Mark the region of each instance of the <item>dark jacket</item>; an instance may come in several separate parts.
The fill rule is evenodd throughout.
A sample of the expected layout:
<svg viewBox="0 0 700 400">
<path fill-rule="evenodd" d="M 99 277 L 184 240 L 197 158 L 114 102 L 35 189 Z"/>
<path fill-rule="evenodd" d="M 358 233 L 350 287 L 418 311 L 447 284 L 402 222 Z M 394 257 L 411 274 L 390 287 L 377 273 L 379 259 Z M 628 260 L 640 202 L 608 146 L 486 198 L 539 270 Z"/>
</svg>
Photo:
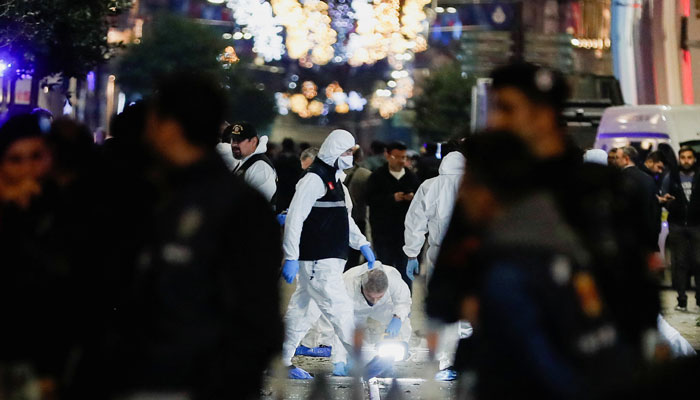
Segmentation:
<svg viewBox="0 0 700 400">
<path fill-rule="evenodd" d="M 641 346 L 637 348 L 641 352 L 642 337 L 647 329 L 655 329 L 657 315 L 659 311 L 659 300 L 655 284 L 649 273 L 646 261 L 647 253 L 642 245 L 644 241 L 637 226 L 639 217 L 631 211 L 629 195 L 622 189 L 621 173 L 601 165 L 583 164 L 580 152 L 570 146 L 566 153 L 558 157 L 540 161 L 537 170 L 539 187 L 550 192 L 568 225 L 572 227 L 593 259 L 591 265 L 592 271 L 601 286 L 601 291 L 608 302 L 612 314 L 626 340 Z M 483 238 L 482 234 L 467 223 L 457 207 L 441 247 L 441 251 L 429 286 L 426 301 L 426 311 L 429 316 L 451 322 L 459 318 L 462 295 L 474 290 L 473 278 L 475 267 L 471 257 Z"/>
<path fill-rule="evenodd" d="M 415 174 L 406 169 L 403 177 L 399 180 L 390 174 L 388 165 L 383 165 L 371 174 L 368 180 L 367 189 L 371 228 L 373 240 L 396 241 L 403 242 L 405 216 L 410 205 L 409 201 L 396 202 L 393 195 L 397 192 L 415 193 L 420 184 Z"/>
<path fill-rule="evenodd" d="M 696 168 L 692 183 L 692 192 L 690 197 L 690 201 L 687 200 L 680 181 L 680 173 L 677 171 L 673 171 L 665 177 L 663 191 L 672 195 L 676 199 L 667 203 L 666 207 L 668 211 L 668 221 L 670 225 L 691 226 L 696 226 L 700 225 L 700 192 L 698 192 L 698 181 L 700 178 L 700 171 Z"/>
<path fill-rule="evenodd" d="M 528 398 L 551 399 L 589 398 L 594 390 L 610 390 L 613 382 L 625 382 L 630 378 L 631 360 L 627 359 L 615 325 L 612 321 L 593 275 L 587 266 L 591 259 L 576 235 L 561 218 L 550 196 L 540 193 L 522 200 L 493 222 L 484 236 L 483 248 L 475 257 L 484 270 L 478 292 L 479 306 L 479 322 L 475 330 L 474 346 L 478 351 L 475 362 L 478 399 Z"/>
<path fill-rule="evenodd" d="M 281 246 L 280 233 L 271 208 L 260 194 L 229 173 L 219 156 L 213 153 L 193 166 L 168 172 L 159 184 L 159 201 L 154 212 L 154 225 L 140 258 L 133 286 L 124 303 L 113 345 L 102 368 L 111 381 L 106 386 L 121 392 L 158 389 L 190 392 L 194 398 L 246 397 L 259 391 L 261 374 L 271 357 L 281 349 L 282 327 L 279 311 L 278 275 L 281 262 Z M 247 383 L 242 387 L 229 384 L 233 375 Z"/>
<path fill-rule="evenodd" d="M 638 217 L 639 225 L 643 232 L 645 245 L 648 250 L 652 252 L 659 251 L 658 243 L 658 239 L 661 229 L 661 209 L 657 197 L 657 187 L 654 179 L 639 168 L 635 166 L 631 166 L 622 170 L 622 176 L 624 181 L 625 189 L 629 192 L 630 198 L 634 201 L 633 206 Z"/>
</svg>

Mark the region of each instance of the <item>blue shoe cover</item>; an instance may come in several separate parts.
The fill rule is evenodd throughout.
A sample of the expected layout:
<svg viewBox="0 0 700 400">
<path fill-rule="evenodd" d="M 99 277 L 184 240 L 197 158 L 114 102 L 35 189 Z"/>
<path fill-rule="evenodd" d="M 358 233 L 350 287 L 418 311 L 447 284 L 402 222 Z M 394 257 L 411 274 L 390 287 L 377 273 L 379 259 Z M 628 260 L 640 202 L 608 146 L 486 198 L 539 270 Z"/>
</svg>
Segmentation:
<svg viewBox="0 0 700 400">
<path fill-rule="evenodd" d="M 438 372 L 435 376 L 435 380 L 440 381 L 454 381 L 457 377 L 457 372 L 449 368 L 447 368 Z"/>
<path fill-rule="evenodd" d="M 335 376 L 348 376 L 349 372 L 349 368 L 347 366 L 345 362 L 338 362 L 333 364 L 333 367 L 334 366 L 332 375 Z"/>
<path fill-rule="evenodd" d="M 298 367 L 292 366 L 289 367 L 288 378 L 291 379 L 297 379 L 304 380 L 313 379 L 313 377 L 306 371 Z"/>
<path fill-rule="evenodd" d="M 310 348 L 305 346 L 301 345 L 297 347 L 295 352 L 295 356 L 321 357 L 331 357 L 332 347 L 328 346 L 322 346 Z"/>
<path fill-rule="evenodd" d="M 379 356 L 375 356 L 365 367 L 365 372 L 363 376 L 366 381 L 377 376 L 392 368 L 394 361 L 392 358 L 380 358 Z"/>
</svg>

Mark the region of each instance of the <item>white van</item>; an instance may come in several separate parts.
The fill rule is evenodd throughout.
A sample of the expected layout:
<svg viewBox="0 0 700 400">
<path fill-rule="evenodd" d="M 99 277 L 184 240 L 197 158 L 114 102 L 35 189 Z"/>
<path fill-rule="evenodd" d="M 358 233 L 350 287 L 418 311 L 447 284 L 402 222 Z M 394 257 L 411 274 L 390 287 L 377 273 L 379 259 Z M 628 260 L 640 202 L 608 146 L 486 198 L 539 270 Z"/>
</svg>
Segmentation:
<svg viewBox="0 0 700 400">
<path fill-rule="evenodd" d="M 649 152 L 656 149 L 660 143 L 668 143 L 677 152 L 680 146 L 687 145 L 694 147 L 696 151 L 700 150 L 700 106 L 690 105 L 669 106 L 665 105 L 641 105 L 639 106 L 619 106 L 607 108 L 603 114 L 598 129 L 594 147 L 608 151 L 613 148 L 631 145 L 638 149 L 642 158 Z"/>
</svg>

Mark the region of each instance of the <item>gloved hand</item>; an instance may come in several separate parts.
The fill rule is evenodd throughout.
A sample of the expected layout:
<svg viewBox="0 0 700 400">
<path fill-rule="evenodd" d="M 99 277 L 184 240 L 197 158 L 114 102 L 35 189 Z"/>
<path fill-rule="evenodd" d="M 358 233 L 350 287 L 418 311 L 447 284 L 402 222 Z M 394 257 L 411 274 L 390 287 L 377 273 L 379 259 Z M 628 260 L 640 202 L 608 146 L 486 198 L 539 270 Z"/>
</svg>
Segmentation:
<svg viewBox="0 0 700 400">
<path fill-rule="evenodd" d="M 281 213 L 276 216 L 277 222 L 278 222 L 280 226 L 284 226 L 286 221 L 287 214 L 285 213 Z"/>
<path fill-rule="evenodd" d="M 414 280 L 414 274 L 418 273 L 419 271 L 419 263 L 417 259 L 413 258 L 412 258 L 408 260 L 406 267 L 406 274 L 408 278 L 412 281 Z"/>
<path fill-rule="evenodd" d="M 345 362 L 338 362 L 333 364 L 333 370 L 332 375 L 335 376 L 348 376 L 349 372 L 347 366 Z"/>
<path fill-rule="evenodd" d="M 385 332 L 389 334 L 389 337 L 394 337 L 398 335 L 402 325 L 402 323 L 401 319 L 397 317 L 393 317 L 386 329 Z"/>
<path fill-rule="evenodd" d="M 293 365 L 289 367 L 288 376 L 289 379 L 300 379 L 304 380 L 309 379 L 313 379 L 313 377 L 306 371 L 298 367 L 294 367 Z"/>
<path fill-rule="evenodd" d="M 370 246 L 371 245 L 365 245 L 361 246 L 360 250 L 365 259 L 367 260 L 368 264 L 368 269 L 372 269 L 376 260 L 375 256 Z"/>
<path fill-rule="evenodd" d="M 283 266 L 282 274 L 286 282 L 290 284 L 293 282 L 299 270 L 299 264 L 298 260 L 286 260 Z"/>
</svg>

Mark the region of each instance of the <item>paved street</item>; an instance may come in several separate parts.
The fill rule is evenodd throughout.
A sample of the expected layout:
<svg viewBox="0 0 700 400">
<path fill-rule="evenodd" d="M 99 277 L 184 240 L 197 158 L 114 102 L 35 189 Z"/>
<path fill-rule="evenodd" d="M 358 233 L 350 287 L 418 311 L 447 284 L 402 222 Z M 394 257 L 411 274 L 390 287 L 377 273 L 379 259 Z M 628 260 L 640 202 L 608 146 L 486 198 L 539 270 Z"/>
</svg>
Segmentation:
<svg viewBox="0 0 700 400">
<path fill-rule="evenodd" d="M 696 305 L 696 294 L 692 291 L 688 291 L 688 312 L 684 312 L 673 310 L 677 303 L 675 290 L 665 289 L 661 293 L 662 314 L 669 324 L 679 331 L 683 337 L 687 339 L 696 351 L 700 351 L 700 327 L 696 326 L 696 321 L 700 316 L 700 309 Z"/>
<path fill-rule="evenodd" d="M 427 348 L 425 342 L 425 317 L 422 300 L 425 290 L 425 277 L 420 277 L 414 283 L 412 319 L 413 337 L 410 344 L 412 356 L 410 360 L 397 364 L 395 368 L 397 383 L 405 399 L 433 398 L 452 399 L 456 396 L 456 383 L 444 382 L 428 383 L 437 370 L 437 364 L 428 361 Z M 674 290 L 666 289 L 661 291 L 662 313 L 667 321 L 683 335 L 696 350 L 700 350 L 700 327 L 695 326 L 696 320 L 700 315 L 700 309 L 695 306 L 695 292 L 688 292 L 689 312 L 681 312 L 674 310 L 676 303 Z M 332 365 L 329 359 L 325 358 L 295 357 L 293 362 L 316 376 L 323 375 L 328 378 L 328 394 L 334 399 L 350 399 L 354 388 L 352 378 L 331 376 Z M 268 379 L 264 387 L 262 399 L 305 399 L 315 388 L 315 381 L 297 381 L 285 379 Z M 282 311 L 286 310 L 287 303 L 296 286 L 283 284 L 282 288 L 283 298 Z M 386 396 L 392 385 L 391 379 L 378 379 L 380 397 Z M 370 393 L 366 383 L 362 390 L 366 399 Z"/>
</svg>

